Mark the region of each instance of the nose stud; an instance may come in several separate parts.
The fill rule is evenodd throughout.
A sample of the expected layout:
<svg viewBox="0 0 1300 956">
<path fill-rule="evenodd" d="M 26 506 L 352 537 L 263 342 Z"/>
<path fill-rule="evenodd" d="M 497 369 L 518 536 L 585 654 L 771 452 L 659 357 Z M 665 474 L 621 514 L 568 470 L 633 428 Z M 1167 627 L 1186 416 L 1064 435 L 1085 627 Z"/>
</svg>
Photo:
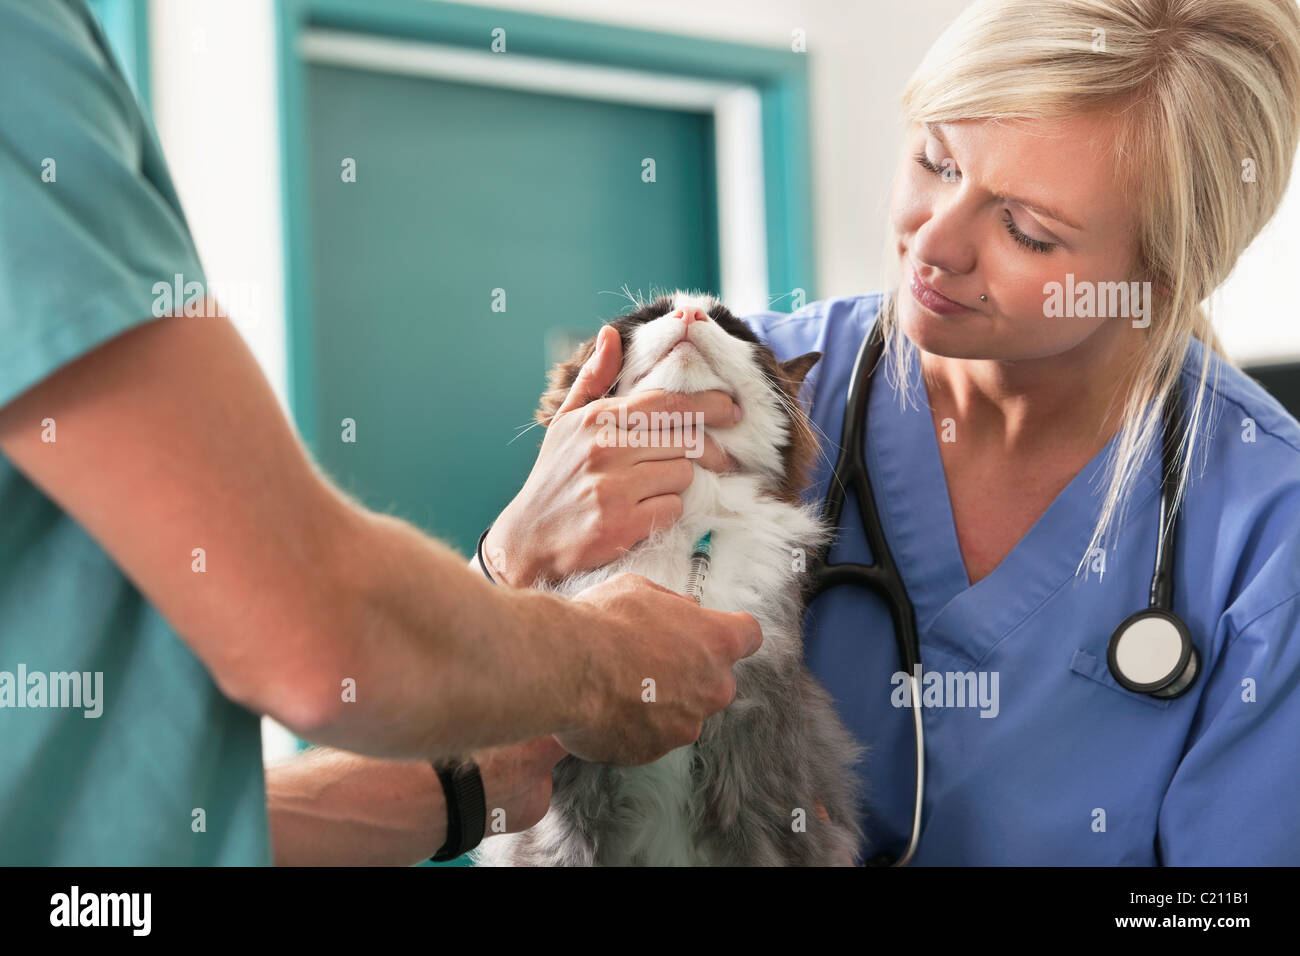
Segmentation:
<svg viewBox="0 0 1300 956">
<path fill-rule="evenodd" d="M 979 298 L 981 302 L 987 302 L 987 296 L 983 294 L 982 293 L 979 297 Z"/>
</svg>

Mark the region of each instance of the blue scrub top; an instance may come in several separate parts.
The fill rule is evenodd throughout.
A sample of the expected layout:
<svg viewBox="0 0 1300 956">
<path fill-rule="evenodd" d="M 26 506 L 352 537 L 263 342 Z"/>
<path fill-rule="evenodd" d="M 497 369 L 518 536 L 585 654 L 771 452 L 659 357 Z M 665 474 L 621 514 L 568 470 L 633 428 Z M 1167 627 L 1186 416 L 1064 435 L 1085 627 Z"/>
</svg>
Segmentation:
<svg viewBox="0 0 1300 956">
<path fill-rule="evenodd" d="M 1146 607 L 1154 557 L 1160 465 L 1156 451 L 1148 457 L 1104 573 L 1075 573 L 1099 514 L 1107 447 L 1070 483 L 995 571 L 971 587 L 959 549 L 936 434 L 914 348 L 908 344 L 917 405 L 904 410 L 885 375 L 872 376 L 866 440 L 867 466 L 887 540 L 916 609 L 923 671 L 997 680 L 997 707 L 959 706 L 960 698 L 932 698 L 923 709 L 927 778 L 917 865 L 1215 865 L 1300 864 L 1300 745 L 1300 425 L 1253 380 L 1215 355 L 1210 373 L 1218 372 L 1207 464 L 1188 489 L 1175 556 L 1174 610 L 1187 622 L 1204 668 L 1190 692 L 1172 702 L 1132 693 L 1112 679 L 1105 656 L 1111 633 L 1126 616 Z M 860 770 L 868 792 L 863 819 L 872 852 L 901 853 L 910 832 L 914 793 L 914 721 L 891 678 L 900 668 L 888 606 L 872 592 L 840 586 L 813 602 L 806 619 L 808 664 L 836 700 L 842 718 L 869 750 Z M 860 343 L 877 315 L 880 295 L 814 302 L 790 315 L 762 313 L 747 320 L 782 360 L 816 349 L 825 354 L 805 384 L 813 419 L 829 441 L 807 498 L 823 500 L 842 430 L 849 379 Z M 849 494 L 831 561 L 871 561 L 855 499 Z M 1194 392 L 1205 347 L 1194 340 L 1183 369 L 1184 392 Z"/>
<path fill-rule="evenodd" d="M 0 455 L 0 844 L 0 864 L 66 865 L 266 864 L 271 862 L 258 717 L 224 698 L 203 666 L 92 537 Z M 143 118 L 102 34 L 80 0 L 0 0 L 0 307 L 0 402 L 2 406 L 68 362 L 152 316 L 155 282 L 203 281 L 204 276 L 153 130 Z M 48 674 L 80 674 L 93 700 L 58 708 Z M 57 420 L 49 454 L 78 439 L 76 416 Z M 57 692 L 59 703 L 72 703 L 70 676 Z"/>
</svg>

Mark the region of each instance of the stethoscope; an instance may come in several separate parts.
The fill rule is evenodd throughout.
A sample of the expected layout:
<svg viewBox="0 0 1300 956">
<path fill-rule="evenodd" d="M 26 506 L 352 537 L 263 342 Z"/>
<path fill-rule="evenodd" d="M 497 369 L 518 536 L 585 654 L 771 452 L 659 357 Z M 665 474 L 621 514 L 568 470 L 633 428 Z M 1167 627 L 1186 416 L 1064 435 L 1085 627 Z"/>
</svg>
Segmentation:
<svg viewBox="0 0 1300 956">
<path fill-rule="evenodd" d="M 849 386 L 840 451 L 832 473 L 823 512 L 827 526 L 838 529 L 847 489 L 851 488 L 857 498 L 862 515 L 864 533 L 875 564 L 829 563 L 829 548 L 815 572 L 809 600 L 840 584 L 859 585 L 875 591 L 889 605 L 900 661 L 910 683 L 916 747 L 915 794 L 911 833 L 906 849 L 894 860 L 884 851 L 867 861 L 867 866 L 905 866 L 913 857 L 919 842 L 924 792 L 925 748 L 919 682 L 920 651 L 914 608 L 886 541 L 867 472 L 864 449 L 870 378 L 883 353 L 883 334 L 878 320 L 859 349 Z M 1199 670 L 1199 658 L 1186 625 L 1172 610 L 1174 544 L 1180 510 L 1173 506 L 1177 483 L 1176 457 L 1180 435 L 1173 410 L 1182 408 L 1177 383 L 1164 415 L 1161 488 L 1155 562 L 1148 607 L 1127 617 L 1111 635 L 1107 655 L 1109 669 L 1116 682 L 1130 691 L 1162 699 L 1176 698 L 1193 686 Z"/>
</svg>

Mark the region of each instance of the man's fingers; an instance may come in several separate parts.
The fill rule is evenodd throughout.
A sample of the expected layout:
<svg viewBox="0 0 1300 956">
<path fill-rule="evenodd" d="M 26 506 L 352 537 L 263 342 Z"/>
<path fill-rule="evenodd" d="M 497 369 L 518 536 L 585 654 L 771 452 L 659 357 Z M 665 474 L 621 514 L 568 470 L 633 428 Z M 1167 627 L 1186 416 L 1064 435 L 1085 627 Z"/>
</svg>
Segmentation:
<svg viewBox="0 0 1300 956">
<path fill-rule="evenodd" d="M 553 735 L 546 735 L 529 740 L 476 751 L 472 756 L 481 767 L 495 766 L 504 770 L 509 777 L 516 777 L 522 773 L 539 773 L 550 769 L 568 752 Z"/>
<path fill-rule="evenodd" d="M 758 650 L 762 643 L 761 627 L 753 616 L 745 612 L 722 612 L 728 614 L 728 616 L 739 621 L 741 625 L 742 640 L 740 658 L 745 658 L 750 656 Z"/>
<path fill-rule="evenodd" d="M 627 398 L 626 405 L 628 414 L 635 412 L 689 415 L 691 424 L 695 422 L 694 414 L 703 414 L 702 424 L 713 427 L 730 427 L 743 417 L 739 407 L 725 391 L 713 390 L 689 394 L 670 392 L 660 389 L 651 389 Z M 656 427 L 652 418 L 648 423 L 651 428 Z"/>
<path fill-rule="evenodd" d="M 694 460 L 703 467 L 716 473 L 724 474 L 736 469 L 736 462 L 711 437 L 706 435 L 704 439 L 702 452 L 699 457 Z"/>
<path fill-rule="evenodd" d="M 530 746 L 531 754 L 541 767 L 546 768 L 553 767 L 568 752 L 552 734 L 535 740 Z"/>
<path fill-rule="evenodd" d="M 603 396 L 617 378 L 622 365 L 621 339 L 611 326 L 605 325 L 600 329 L 593 352 L 577 376 L 564 402 L 556 413 L 556 417 L 590 402 Z"/>
<path fill-rule="evenodd" d="M 639 442 L 634 446 L 630 440 L 622 440 L 636 464 L 664 461 L 685 458 L 717 473 L 726 473 L 735 469 L 736 464 L 729 454 L 721 448 L 713 438 L 700 430 L 691 428 L 684 430 L 674 430 L 653 434 L 654 442 Z"/>
<path fill-rule="evenodd" d="M 628 572 L 628 576 L 635 579 L 638 584 L 642 586 L 647 586 L 652 590 L 684 600 L 689 602 L 694 603 L 693 598 L 668 588 L 662 586 L 648 578 L 641 575 Z"/>
<path fill-rule="evenodd" d="M 670 492 L 647 498 L 637 503 L 630 511 L 629 518 L 639 542 L 648 537 L 654 530 L 669 527 L 681 517 L 683 506 L 680 495 Z"/>
<path fill-rule="evenodd" d="M 694 469 L 687 461 L 679 457 L 674 457 L 669 459 L 641 461 L 630 470 L 630 483 L 626 488 L 632 501 L 641 502 L 661 496 L 678 496 L 685 491 L 693 479 Z"/>
</svg>

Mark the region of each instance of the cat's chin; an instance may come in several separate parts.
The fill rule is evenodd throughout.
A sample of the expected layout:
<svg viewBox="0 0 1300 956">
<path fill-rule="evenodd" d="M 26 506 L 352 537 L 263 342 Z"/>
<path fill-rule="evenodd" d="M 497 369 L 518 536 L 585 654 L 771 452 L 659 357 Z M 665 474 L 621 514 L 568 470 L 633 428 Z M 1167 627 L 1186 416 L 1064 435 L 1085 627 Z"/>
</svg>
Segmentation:
<svg viewBox="0 0 1300 956">
<path fill-rule="evenodd" d="M 723 380 L 699 358 L 679 358 L 671 355 L 634 380 L 629 390 L 629 394 L 656 389 L 689 394 L 712 390 L 722 391 L 735 399 L 734 389 Z"/>
</svg>

